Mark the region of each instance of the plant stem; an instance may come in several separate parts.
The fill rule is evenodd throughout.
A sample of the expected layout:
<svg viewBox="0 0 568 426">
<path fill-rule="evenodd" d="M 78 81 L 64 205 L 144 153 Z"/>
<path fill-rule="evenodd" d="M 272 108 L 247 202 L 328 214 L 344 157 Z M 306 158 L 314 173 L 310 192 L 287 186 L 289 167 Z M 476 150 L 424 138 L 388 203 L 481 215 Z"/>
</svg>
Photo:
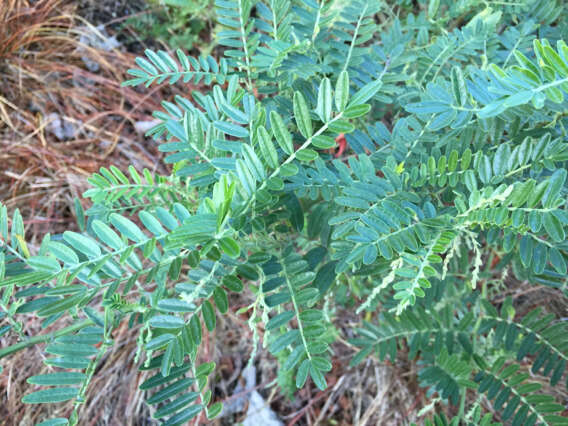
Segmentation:
<svg viewBox="0 0 568 426">
<path fill-rule="evenodd" d="M 298 304 L 297 305 L 295 290 L 290 282 L 288 274 L 286 268 L 285 262 L 283 258 L 281 263 L 284 269 L 285 275 L 285 279 L 288 290 L 289 290 L 294 310 L 298 325 L 298 329 L 301 337 L 302 343 L 305 349 L 308 358 L 311 362 L 312 356 L 308 348 L 308 345 L 304 333 L 302 320 L 301 322 L 300 317 L 300 312 Z"/>
<path fill-rule="evenodd" d="M 348 54 L 342 71 L 346 71 L 348 68 L 355 44 L 362 21 L 366 13 L 368 6 L 368 4 L 366 4 L 361 13 L 357 22 L 353 37 L 350 44 Z M 318 11 L 318 20 L 319 18 L 319 9 Z"/>
<path fill-rule="evenodd" d="M 248 89 L 252 91 L 253 87 L 251 76 L 251 69 L 248 49 L 247 46 L 247 38 L 245 32 L 245 26 L 243 13 L 244 11 L 242 5 L 242 0 L 238 0 L 237 3 L 238 3 L 239 23 L 240 23 L 239 28 L 241 36 L 241 42 L 242 42 L 245 59 L 246 64 L 247 84 Z M 250 13 L 250 7 L 248 12 L 246 13 Z"/>
<path fill-rule="evenodd" d="M 466 388 L 463 388 L 461 391 L 461 395 L 459 409 L 458 417 L 460 421 L 464 419 L 465 410 L 466 392 Z"/>
<path fill-rule="evenodd" d="M 107 308 L 105 308 L 104 330 L 102 343 L 94 359 L 89 364 L 85 372 L 86 378 L 83 382 L 78 395 L 75 399 L 74 409 L 70 421 L 70 425 L 73 426 L 77 425 L 78 413 L 79 408 L 85 401 L 85 397 L 86 391 L 91 381 L 97 367 L 102 357 L 110 346 L 112 346 L 111 334 L 112 330 L 112 322 L 111 311 Z"/>
</svg>

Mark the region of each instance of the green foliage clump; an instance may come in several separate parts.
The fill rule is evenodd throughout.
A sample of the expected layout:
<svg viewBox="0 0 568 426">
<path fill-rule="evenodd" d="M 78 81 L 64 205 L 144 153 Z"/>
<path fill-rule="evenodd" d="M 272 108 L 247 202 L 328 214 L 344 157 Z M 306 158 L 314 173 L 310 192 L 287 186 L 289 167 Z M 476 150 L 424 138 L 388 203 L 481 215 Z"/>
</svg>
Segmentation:
<svg viewBox="0 0 568 426">
<path fill-rule="evenodd" d="M 352 360 L 353 366 L 371 356 L 396 361 L 403 346 L 409 358 L 419 360 L 418 381 L 438 402 L 456 407 L 452 421 L 439 412 L 425 424 L 565 424 L 564 408 L 549 390 L 567 384 L 568 324 L 542 306 L 522 315 L 511 298 L 494 299 L 507 275 L 535 286 L 548 286 L 561 298 L 567 298 L 568 225 L 566 167 L 568 160 L 568 46 L 565 42 L 568 12 L 562 1 L 536 0 L 501 1 L 463 0 L 406 1 L 215 0 L 219 44 L 225 53 L 221 59 L 148 51 L 129 72 L 128 86 L 199 82 L 205 89 L 164 102 L 155 116 L 160 123 L 148 132 L 158 143 L 173 173 L 165 177 L 146 170 L 103 168 L 88 180 L 93 186 L 84 195 L 93 205 L 85 212 L 77 205 L 80 231 L 46 236 L 35 254 L 27 248 L 21 214 L 0 209 L 0 284 L 3 314 L 10 322 L 0 333 L 18 332 L 18 316 L 34 312 L 46 326 L 71 318 L 70 327 L 0 350 L 1 358 L 28 344 L 47 341 L 45 362 L 58 372 L 29 378 L 32 384 L 54 387 L 27 394 L 25 403 L 83 401 L 98 361 L 113 344 L 112 331 L 123 321 L 142 325 L 138 339 L 139 369 L 156 371 L 139 388 L 150 391 L 146 403 L 157 406 L 155 416 L 168 425 L 185 423 L 203 411 L 210 420 L 222 411 L 206 383 L 216 364 L 199 362 L 199 348 L 205 334 L 214 331 L 218 316 L 230 310 L 231 293 L 247 291 L 255 302 L 246 308 L 254 338 L 250 363 L 255 361 L 259 323 L 264 326 L 262 343 L 280 363 L 280 384 L 288 390 L 312 384 L 325 390 L 335 340 L 341 332 L 358 350 Z M 358 328 L 346 330 L 336 313 L 347 308 L 362 319 Z M 70 418 L 52 424 L 77 423 L 77 409 Z"/>
<path fill-rule="evenodd" d="M 212 0 L 147 0 L 147 6 L 144 12 L 126 20 L 125 25 L 133 29 L 137 37 L 147 42 L 161 42 L 173 49 L 179 48 L 188 50 L 194 48 L 199 48 L 201 52 L 208 53 L 213 48 L 212 43 L 207 40 L 203 40 L 202 36 L 209 36 L 213 29 L 215 18 L 214 8 Z"/>
</svg>

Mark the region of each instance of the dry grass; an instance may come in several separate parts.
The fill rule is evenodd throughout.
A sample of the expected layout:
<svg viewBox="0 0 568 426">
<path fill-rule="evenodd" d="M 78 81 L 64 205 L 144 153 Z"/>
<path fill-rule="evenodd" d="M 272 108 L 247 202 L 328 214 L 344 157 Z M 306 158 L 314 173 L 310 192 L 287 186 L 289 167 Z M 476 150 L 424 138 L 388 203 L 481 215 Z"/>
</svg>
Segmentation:
<svg viewBox="0 0 568 426">
<path fill-rule="evenodd" d="M 160 107 L 151 91 L 142 94 L 134 89 L 121 88 L 125 70 L 133 63 L 134 55 L 115 49 L 108 51 L 98 49 L 84 43 L 85 38 L 100 32 L 76 15 L 72 3 L 59 0 L 44 0 L 37 2 L 9 0 L 8 7 L 3 9 L 0 15 L 0 27 L 9 29 L 0 35 L 0 70 L 3 76 L 0 97 L 0 161 L 3 167 L 0 171 L 0 191 L 2 198 L 11 209 L 18 207 L 28 221 L 28 233 L 33 243 L 36 235 L 60 230 L 70 226 L 72 199 L 85 189 L 85 178 L 103 165 L 115 164 L 120 167 L 131 164 L 140 169 L 144 167 L 155 169 L 160 164 L 155 146 L 144 142 L 132 124 L 140 120 L 149 120 L 151 111 Z M 58 122 L 68 127 L 66 137 L 60 139 L 53 133 Z M 84 58 L 100 67 L 95 71 L 88 70 Z"/>
</svg>

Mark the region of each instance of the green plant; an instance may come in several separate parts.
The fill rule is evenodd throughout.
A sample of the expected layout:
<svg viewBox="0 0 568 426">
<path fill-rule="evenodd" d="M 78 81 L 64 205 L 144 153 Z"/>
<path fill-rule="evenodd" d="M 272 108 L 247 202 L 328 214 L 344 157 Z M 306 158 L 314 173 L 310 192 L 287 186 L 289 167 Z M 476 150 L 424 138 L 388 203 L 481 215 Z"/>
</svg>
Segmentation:
<svg viewBox="0 0 568 426">
<path fill-rule="evenodd" d="M 30 383 L 57 387 L 28 394 L 25 402 L 83 401 L 98 360 L 113 343 L 112 331 L 122 321 L 141 324 L 139 351 L 143 369 L 156 372 L 140 389 L 156 389 L 145 402 L 158 405 L 155 417 L 166 418 L 165 424 L 183 424 L 203 411 L 212 419 L 221 411 L 206 383 L 215 363 L 198 363 L 202 334 L 215 330 L 216 316 L 230 310 L 230 293 L 248 291 L 254 296 L 249 323 L 255 335 L 251 363 L 258 343 L 257 324 L 264 324 L 263 345 L 281 361 L 281 385 L 302 388 L 309 379 L 324 390 L 337 328 L 337 297 L 369 319 L 346 337 L 360 350 L 352 359 L 353 366 L 371 355 L 396 360 L 400 347 L 419 360 L 419 383 L 442 402 L 455 406 L 453 421 L 440 414 L 426 424 L 566 424 L 563 408 L 547 390 L 564 380 L 568 354 L 567 323 L 540 307 L 520 316 L 511 298 L 494 298 L 507 273 L 535 285 L 549 286 L 565 299 L 568 216 L 566 206 L 568 47 L 562 40 L 568 14 L 560 1 L 528 0 L 513 2 L 432 0 L 428 2 L 355 0 L 348 2 L 216 0 L 218 22 L 228 29 L 218 32 L 224 59 L 146 51 L 146 58 L 138 58 L 127 86 L 200 81 L 212 89 L 164 102 L 154 116 L 161 122 L 150 131 L 174 170 L 169 177 L 105 167 L 88 179 L 93 187 L 84 194 L 93 204 L 85 213 L 77 203 L 80 231 L 45 237 L 35 256 L 26 246 L 21 215 L 0 210 L 2 308 L 9 323 L 2 332 L 18 331 L 18 315 L 35 311 L 46 327 L 64 318 L 73 320 L 67 328 L 0 350 L 0 358 L 31 344 L 48 341 L 46 364 L 75 371 L 30 377 Z M 333 152 L 344 133 L 349 147 L 342 156 Z M 75 409 L 69 423 L 78 422 Z"/>
<path fill-rule="evenodd" d="M 209 0 L 148 0 L 148 9 L 141 15 L 127 19 L 125 25 L 132 27 L 138 37 L 146 41 L 161 42 L 173 49 L 181 48 L 187 50 L 198 46 L 202 54 L 208 54 L 213 46 L 211 42 L 202 39 L 200 35 L 207 34 L 213 31 L 213 24 L 215 17 L 213 2 Z"/>
</svg>

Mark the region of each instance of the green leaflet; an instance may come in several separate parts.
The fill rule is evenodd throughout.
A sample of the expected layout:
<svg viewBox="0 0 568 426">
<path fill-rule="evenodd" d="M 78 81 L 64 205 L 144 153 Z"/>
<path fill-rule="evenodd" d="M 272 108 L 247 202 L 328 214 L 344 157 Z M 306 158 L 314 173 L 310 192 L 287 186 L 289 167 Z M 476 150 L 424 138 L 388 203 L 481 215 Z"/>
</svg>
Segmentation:
<svg viewBox="0 0 568 426">
<path fill-rule="evenodd" d="M 100 248 L 95 241 L 90 238 L 80 234 L 70 231 L 66 231 L 63 235 L 63 239 L 75 249 L 88 256 L 89 257 L 94 258 L 100 256 L 101 252 Z"/>
<path fill-rule="evenodd" d="M 202 310 L 203 318 L 207 328 L 209 331 L 213 331 L 215 328 L 216 322 L 216 318 L 214 309 L 212 305 L 209 301 L 207 301 L 207 300 L 203 302 L 203 306 Z"/>
<path fill-rule="evenodd" d="M 61 269 L 60 264 L 54 259 L 49 257 L 39 256 L 33 256 L 27 259 L 27 263 L 34 269 L 38 271 L 41 271 L 55 273 L 59 272 Z"/>
<path fill-rule="evenodd" d="M 295 92 L 293 99 L 293 105 L 294 115 L 296 122 L 297 126 L 299 130 L 305 138 L 310 138 L 313 133 L 312 122 L 310 117 L 310 113 L 305 99 L 303 95 L 299 92 Z"/>
<path fill-rule="evenodd" d="M 349 103 L 350 108 L 351 107 L 362 104 L 366 102 L 374 96 L 381 88 L 383 84 L 381 79 L 376 80 L 372 81 L 364 86 L 353 95 Z"/>
<path fill-rule="evenodd" d="M 43 390 L 39 391 L 26 395 L 22 398 L 22 402 L 29 404 L 33 404 L 54 403 L 63 402 L 74 398 L 77 396 L 79 389 L 70 387 L 65 387 L 61 388 L 55 388 L 47 390 Z"/>
<path fill-rule="evenodd" d="M 326 123 L 331 120 L 332 110 L 332 105 L 333 101 L 332 96 L 331 82 L 328 78 L 324 78 L 321 82 L 319 87 L 316 111 L 322 122 Z M 342 93 L 341 96 L 345 96 Z"/>
<path fill-rule="evenodd" d="M 116 233 L 106 224 L 99 220 L 94 220 L 91 226 L 94 232 L 99 239 L 114 249 L 119 250 L 124 247 L 124 243 Z"/>
<path fill-rule="evenodd" d="M 170 315 L 158 315 L 151 318 L 149 322 L 151 326 L 156 328 L 173 329 L 179 329 L 185 324 L 182 318 L 176 316 Z"/>
<path fill-rule="evenodd" d="M 141 242 L 147 238 L 134 222 L 124 217 L 114 213 L 110 217 L 111 223 L 124 235 L 131 240 L 135 242 Z"/>
<path fill-rule="evenodd" d="M 52 418 L 54 419 L 49 419 L 42 422 L 37 425 L 39 426 L 55 426 L 68 425 L 68 419 L 64 418 Z"/>
<path fill-rule="evenodd" d="M 80 384 L 86 377 L 83 373 L 73 372 L 58 372 L 60 373 L 55 373 L 39 375 L 33 376 L 27 379 L 27 382 L 32 384 L 54 386 L 63 385 L 67 385 Z"/>
<path fill-rule="evenodd" d="M 270 136 L 264 126 L 260 126 L 258 129 L 257 134 L 258 141 L 263 157 L 268 165 L 270 167 L 274 169 L 278 167 L 278 155 L 274 146 L 272 143 Z"/>
<path fill-rule="evenodd" d="M 248 137 L 249 133 L 246 129 L 242 127 L 235 124 L 220 121 L 216 121 L 213 126 L 225 134 L 239 138 L 244 138 Z"/>
<path fill-rule="evenodd" d="M 286 127 L 281 117 L 277 112 L 271 111 L 270 114 L 270 120 L 272 128 L 272 131 L 281 149 L 288 155 L 292 154 L 293 150 L 293 146 L 291 136 Z"/>
<path fill-rule="evenodd" d="M 336 83 L 335 90 L 335 104 L 338 111 L 343 111 L 347 105 L 349 97 L 349 77 L 347 71 L 342 71 L 339 75 Z"/>
<path fill-rule="evenodd" d="M 263 181 L 266 177 L 266 173 L 262 164 L 260 160 L 254 151 L 253 148 L 248 145 L 244 144 L 242 148 L 243 157 L 248 168 L 257 181 Z"/>
</svg>

